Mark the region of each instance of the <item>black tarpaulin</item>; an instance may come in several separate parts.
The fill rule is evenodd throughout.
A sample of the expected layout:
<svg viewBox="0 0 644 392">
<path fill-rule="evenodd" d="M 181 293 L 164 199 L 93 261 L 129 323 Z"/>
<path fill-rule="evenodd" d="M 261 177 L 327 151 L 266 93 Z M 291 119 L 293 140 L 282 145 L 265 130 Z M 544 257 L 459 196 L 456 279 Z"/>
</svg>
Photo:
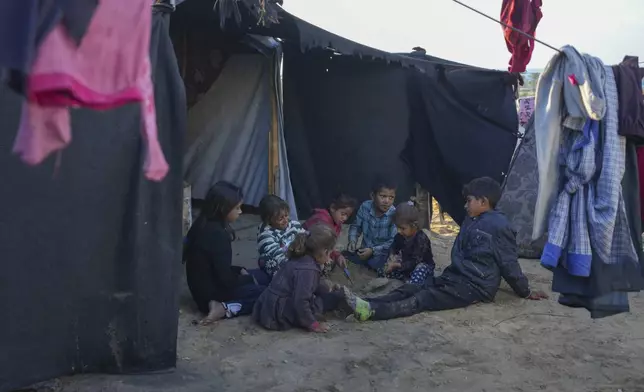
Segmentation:
<svg viewBox="0 0 644 392">
<path fill-rule="evenodd" d="M 517 140 L 518 122 L 511 76 L 504 72 L 459 68 L 449 70 L 439 65 L 433 73 L 423 74 L 410 70 L 408 74 L 408 99 L 410 107 L 409 139 L 402 156 L 409 165 L 413 178 L 435 198 L 444 210 L 459 224 L 464 220 L 464 200 L 461 194 L 463 185 L 475 178 L 485 176 L 492 177 L 501 183 L 510 163 Z"/>
<path fill-rule="evenodd" d="M 299 218 L 308 217 L 313 208 L 325 207 L 337 192 L 346 192 L 361 200 L 368 199 L 375 175 L 382 174 L 391 177 L 398 182 L 397 199 L 403 200 L 409 197 L 413 188 L 413 182 L 399 156 L 408 135 L 408 108 L 404 70 L 399 67 L 390 67 L 383 63 L 363 61 L 351 56 L 334 56 L 325 51 L 312 51 L 302 54 L 297 50 L 289 50 L 288 46 L 284 58 L 284 104 L 285 134 L 291 178 Z"/>
<path fill-rule="evenodd" d="M 36 167 L 27 166 L 11 153 L 20 115 L 20 99 L 5 87 L 0 88 L 0 162 L 2 186 L 0 192 L 0 259 L 3 267 L 0 273 L 0 310 L 4 319 L 0 326 L 0 391 L 6 391 L 38 381 L 66 374 L 94 372 L 127 373 L 153 371 L 175 366 L 178 310 L 178 286 L 181 266 L 182 148 L 186 109 L 184 87 L 178 71 L 175 55 L 167 32 L 169 14 L 155 13 L 153 20 L 151 48 L 159 138 L 171 171 L 161 183 L 153 183 L 144 178 L 140 111 L 136 104 L 104 112 L 77 110 L 72 115 L 73 142 L 62 153 L 60 167 L 55 171 L 55 156 Z"/>
</svg>

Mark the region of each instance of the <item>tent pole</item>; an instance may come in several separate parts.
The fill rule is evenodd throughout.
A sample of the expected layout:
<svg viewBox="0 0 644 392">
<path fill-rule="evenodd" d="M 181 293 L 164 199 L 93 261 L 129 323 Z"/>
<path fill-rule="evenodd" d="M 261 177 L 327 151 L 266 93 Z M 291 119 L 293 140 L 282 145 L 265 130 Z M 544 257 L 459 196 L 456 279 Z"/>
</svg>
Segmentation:
<svg viewBox="0 0 644 392">
<path fill-rule="evenodd" d="M 416 184 L 416 199 L 418 207 L 421 217 L 419 223 L 422 229 L 426 229 L 431 230 L 432 206 L 431 201 L 431 197 L 427 191 L 422 188 L 419 184 Z"/>
<path fill-rule="evenodd" d="M 271 76 L 272 84 L 271 82 L 272 89 L 271 93 L 272 113 L 272 118 L 271 129 L 269 133 L 269 147 L 268 182 L 268 194 L 276 194 L 278 190 L 277 183 L 277 179 L 279 171 L 279 135 L 278 124 L 277 91 L 275 84 L 275 78 Z M 275 76 L 275 63 L 273 60 L 271 67 L 271 75 Z"/>
</svg>

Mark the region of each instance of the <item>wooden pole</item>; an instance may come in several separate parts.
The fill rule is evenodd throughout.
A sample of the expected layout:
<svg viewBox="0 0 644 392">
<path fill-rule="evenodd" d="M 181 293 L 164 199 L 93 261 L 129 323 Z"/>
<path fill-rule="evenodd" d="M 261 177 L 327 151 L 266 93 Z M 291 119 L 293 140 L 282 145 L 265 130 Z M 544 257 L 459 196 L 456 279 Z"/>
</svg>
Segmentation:
<svg viewBox="0 0 644 392">
<path fill-rule="evenodd" d="M 419 209 L 421 213 L 421 217 L 420 222 L 421 228 L 431 230 L 431 221 L 432 209 L 431 198 L 428 192 L 422 188 L 419 184 L 416 184 L 416 199 Z"/>
<path fill-rule="evenodd" d="M 268 194 L 275 194 L 278 189 L 277 183 L 279 170 L 279 128 L 277 98 L 277 86 L 275 85 L 276 81 L 274 77 L 275 75 L 275 61 L 271 66 L 271 78 L 272 82 L 271 84 L 272 88 L 271 92 L 272 114 L 272 122 L 269 134 L 269 151 L 268 174 Z"/>
</svg>

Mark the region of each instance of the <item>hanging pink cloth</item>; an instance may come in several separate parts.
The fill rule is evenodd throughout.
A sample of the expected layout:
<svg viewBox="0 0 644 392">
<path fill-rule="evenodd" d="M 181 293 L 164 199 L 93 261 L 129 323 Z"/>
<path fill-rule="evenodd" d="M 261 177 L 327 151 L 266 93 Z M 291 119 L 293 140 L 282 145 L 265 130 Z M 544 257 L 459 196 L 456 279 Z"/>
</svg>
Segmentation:
<svg viewBox="0 0 644 392">
<path fill-rule="evenodd" d="M 29 77 L 28 88 L 28 102 L 24 105 L 21 124 L 14 146 L 14 152 L 19 154 L 24 161 L 32 165 L 39 164 L 52 153 L 65 148 L 71 141 L 71 136 L 69 107 L 83 107 L 101 110 L 114 108 L 132 102 L 141 102 L 142 134 L 146 147 L 144 170 L 147 178 L 154 181 L 161 181 L 168 172 L 168 166 L 157 137 L 157 127 L 149 52 L 152 12 L 150 0 L 101 0 L 85 35 L 79 47 L 68 35 L 63 26 L 59 24 L 43 41 Z"/>
</svg>

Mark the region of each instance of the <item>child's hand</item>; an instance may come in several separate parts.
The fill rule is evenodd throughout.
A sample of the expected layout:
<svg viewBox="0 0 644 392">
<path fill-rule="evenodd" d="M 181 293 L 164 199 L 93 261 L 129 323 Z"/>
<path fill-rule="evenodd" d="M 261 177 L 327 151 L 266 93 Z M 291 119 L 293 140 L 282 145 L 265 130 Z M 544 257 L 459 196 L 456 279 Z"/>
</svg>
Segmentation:
<svg viewBox="0 0 644 392">
<path fill-rule="evenodd" d="M 337 265 L 341 268 L 346 268 L 347 264 L 346 258 L 343 256 L 341 255 L 337 257 L 335 261 L 336 265 Z"/>
<path fill-rule="evenodd" d="M 397 262 L 393 261 L 395 262 L 389 262 L 386 264 L 385 271 L 386 273 L 390 273 L 395 269 L 397 269 L 401 267 L 401 263 Z"/>
<path fill-rule="evenodd" d="M 526 299 L 538 301 L 539 300 L 546 299 L 550 298 L 549 297 L 545 292 L 537 290 L 538 291 L 531 291 L 531 292 Z"/>
<path fill-rule="evenodd" d="M 355 252 L 356 250 L 357 245 L 356 242 L 349 242 L 347 248 L 348 251 L 351 252 Z"/>
<path fill-rule="evenodd" d="M 329 331 L 329 328 L 327 324 L 323 323 L 316 322 L 311 326 L 310 330 L 313 332 L 318 333 L 325 333 Z"/>
<path fill-rule="evenodd" d="M 364 261 L 372 257 L 373 255 L 373 249 L 369 248 L 364 248 L 359 250 L 358 249 L 357 253 L 360 259 Z"/>
</svg>

